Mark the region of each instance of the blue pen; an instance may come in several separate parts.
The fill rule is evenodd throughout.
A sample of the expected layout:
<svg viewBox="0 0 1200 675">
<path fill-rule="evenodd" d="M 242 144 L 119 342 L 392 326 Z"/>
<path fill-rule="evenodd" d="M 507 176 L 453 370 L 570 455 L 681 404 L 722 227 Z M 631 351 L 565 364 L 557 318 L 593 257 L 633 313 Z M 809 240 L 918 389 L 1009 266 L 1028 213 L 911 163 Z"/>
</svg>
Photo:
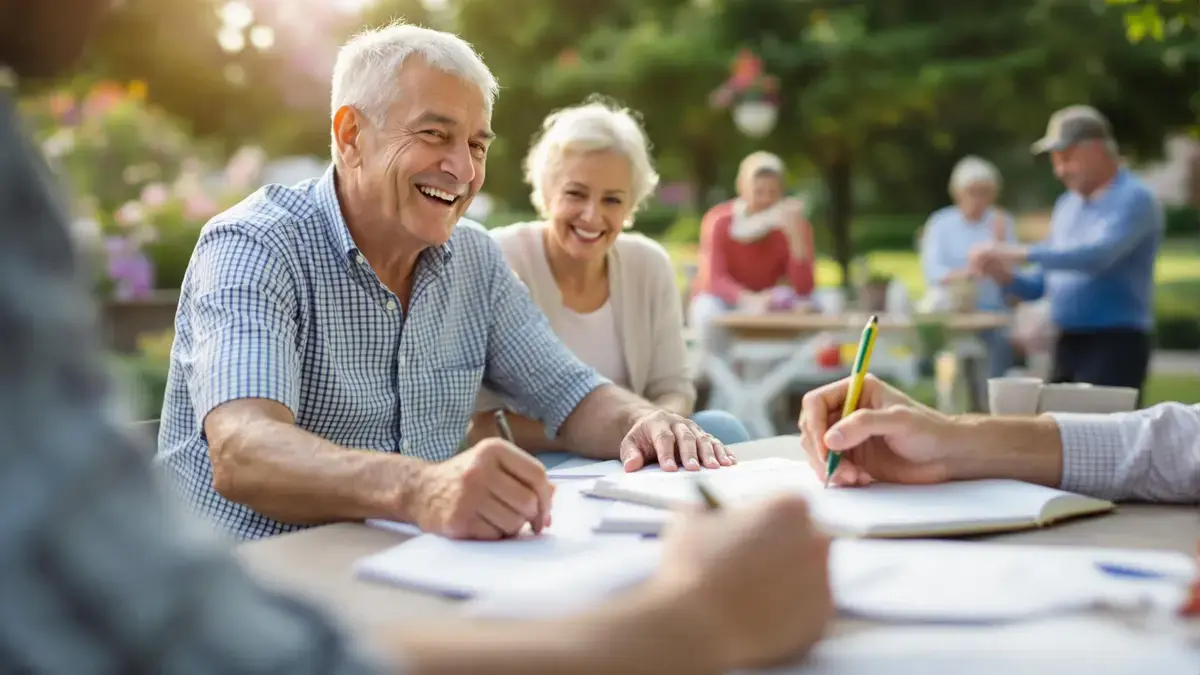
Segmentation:
<svg viewBox="0 0 1200 675">
<path fill-rule="evenodd" d="M 1111 576 L 1133 579 L 1154 580 L 1167 580 L 1186 582 L 1190 579 L 1177 574 L 1164 573 L 1148 569 L 1113 563 L 1097 562 L 1096 566 L 1100 571 Z"/>
</svg>

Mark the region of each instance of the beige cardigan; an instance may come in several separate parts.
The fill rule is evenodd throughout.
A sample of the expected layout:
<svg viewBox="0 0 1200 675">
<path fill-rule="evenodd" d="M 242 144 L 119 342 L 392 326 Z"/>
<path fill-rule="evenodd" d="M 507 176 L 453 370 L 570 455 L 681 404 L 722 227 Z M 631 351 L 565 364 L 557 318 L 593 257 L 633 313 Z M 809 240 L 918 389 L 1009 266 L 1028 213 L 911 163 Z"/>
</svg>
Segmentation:
<svg viewBox="0 0 1200 675">
<path fill-rule="evenodd" d="M 632 391 L 654 403 L 671 394 L 683 395 L 690 407 L 695 405 L 696 389 L 687 367 L 687 353 L 683 333 L 683 314 L 673 266 L 665 249 L 653 240 L 637 233 L 621 233 L 607 256 L 610 299 L 621 340 Z M 542 222 L 516 224 L 492 230 L 491 233 L 512 269 L 527 287 L 535 303 L 553 322 L 564 309 L 561 294 L 551 274 L 538 238 L 542 236 Z M 485 391 L 480 396 L 480 410 L 496 409 L 502 405 L 494 395 Z"/>
</svg>

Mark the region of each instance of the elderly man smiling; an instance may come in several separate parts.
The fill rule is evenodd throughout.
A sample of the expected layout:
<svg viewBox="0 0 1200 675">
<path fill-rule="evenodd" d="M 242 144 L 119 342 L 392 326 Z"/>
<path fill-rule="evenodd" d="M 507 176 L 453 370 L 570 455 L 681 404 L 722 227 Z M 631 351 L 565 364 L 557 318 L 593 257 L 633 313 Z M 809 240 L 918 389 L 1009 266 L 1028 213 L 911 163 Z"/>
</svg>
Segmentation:
<svg viewBox="0 0 1200 675">
<path fill-rule="evenodd" d="M 157 457 L 195 508 L 239 538 L 259 538 L 325 522 L 379 517 L 416 523 L 427 531 L 463 538 L 498 538 L 547 524 L 552 489 L 538 460 L 505 442 L 491 437 L 458 454 L 481 382 L 505 396 L 575 451 L 597 458 L 619 458 L 631 472 L 654 460 L 668 470 L 697 468 L 723 448 L 688 419 L 659 409 L 601 378 L 563 347 L 486 232 L 456 225 L 483 183 L 497 82 L 472 48 L 456 36 L 399 24 L 358 36 L 344 46 L 334 68 L 332 102 L 333 164 L 322 178 L 292 187 L 269 185 L 211 221 L 202 231 L 182 289 Z"/>
</svg>

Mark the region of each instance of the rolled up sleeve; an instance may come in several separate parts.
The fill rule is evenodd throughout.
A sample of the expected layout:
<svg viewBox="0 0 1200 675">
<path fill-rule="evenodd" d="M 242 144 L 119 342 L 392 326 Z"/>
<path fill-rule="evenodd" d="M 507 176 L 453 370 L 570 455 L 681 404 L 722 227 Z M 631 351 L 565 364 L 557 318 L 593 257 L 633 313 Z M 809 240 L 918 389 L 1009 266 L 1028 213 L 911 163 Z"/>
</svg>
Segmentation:
<svg viewBox="0 0 1200 675">
<path fill-rule="evenodd" d="M 277 255 L 264 244 L 231 224 L 210 226 L 198 242 L 191 271 L 191 294 L 185 299 L 187 320 L 191 323 L 193 342 L 191 353 L 193 361 L 188 384 L 198 424 L 202 426 L 206 415 L 219 405 L 236 399 L 257 398 L 273 400 L 287 407 L 295 414 L 299 406 L 299 357 L 296 342 L 296 295 L 291 276 Z"/>
<path fill-rule="evenodd" d="M 1200 407 L 1174 403 L 1164 403 L 1143 410 L 1109 415 L 1096 415 L 1057 413 L 1051 415 L 1059 427 L 1063 448 L 1062 489 L 1111 500 L 1128 500 L 1170 503 L 1200 503 Z"/>
<path fill-rule="evenodd" d="M 555 335 L 547 319 L 531 298 L 528 291 L 503 260 L 499 249 L 494 245 L 488 260 L 492 270 L 491 305 L 493 309 L 489 331 L 487 360 L 484 382 L 491 390 L 513 403 L 518 412 L 538 420 L 545 426 L 548 438 L 557 436 L 559 427 L 589 393 L 609 381 L 576 357 Z"/>
</svg>

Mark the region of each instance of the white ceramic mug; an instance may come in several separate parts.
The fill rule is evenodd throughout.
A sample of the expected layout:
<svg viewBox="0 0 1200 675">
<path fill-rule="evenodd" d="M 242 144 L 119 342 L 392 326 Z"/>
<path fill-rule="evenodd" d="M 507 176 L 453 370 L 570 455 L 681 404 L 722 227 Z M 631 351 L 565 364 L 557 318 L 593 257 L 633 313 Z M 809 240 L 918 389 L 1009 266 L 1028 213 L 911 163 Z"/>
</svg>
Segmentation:
<svg viewBox="0 0 1200 675">
<path fill-rule="evenodd" d="M 1040 396 L 1043 385 L 1043 379 L 1034 377 L 998 377 L 989 379 L 987 383 L 988 393 L 988 409 L 991 415 L 1036 415 L 1039 411 Z"/>
</svg>

